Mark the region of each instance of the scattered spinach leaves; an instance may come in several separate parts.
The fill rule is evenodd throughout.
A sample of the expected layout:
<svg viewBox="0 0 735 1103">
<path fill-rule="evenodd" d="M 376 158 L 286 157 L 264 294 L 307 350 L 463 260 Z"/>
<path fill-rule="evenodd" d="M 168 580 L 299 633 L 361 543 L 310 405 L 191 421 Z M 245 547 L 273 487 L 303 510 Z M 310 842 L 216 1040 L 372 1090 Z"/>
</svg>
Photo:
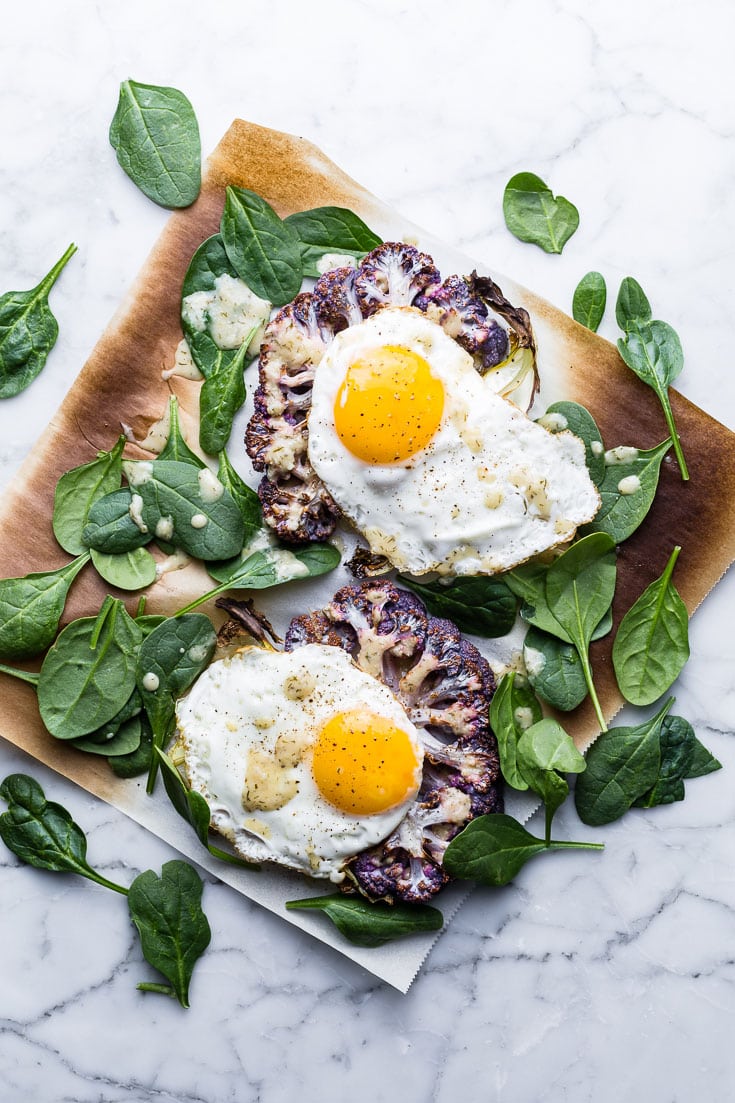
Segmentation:
<svg viewBox="0 0 735 1103">
<path fill-rule="evenodd" d="M 219 453 L 217 477 L 222 484 L 231 495 L 240 510 L 244 526 L 244 546 L 246 547 L 263 526 L 261 505 L 257 493 L 243 481 L 232 465 L 225 451 Z"/>
<path fill-rule="evenodd" d="M 555 403 L 548 407 L 540 422 L 546 429 L 552 432 L 570 431 L 584 442 L 585 450 L 585 457 L 590 477 L 599 489 L 605 474 L 604 448 L 600 431 L 593 417 L 586 408 L 575 402 L 563 400 Z"/>
<path fill-rule="evenodd" d="M 518 768 L 530 787 L 542 798 L 545 806 L 545 840 L 548 845 L 551 841 L 551 824 L 555 813 L 569 794 L 568 782 L 561 776 L 561 772 L 578 774 L 585 770 L 585 761 L 570 737 L 556 720 L 545 717 L 524 730 L 518 742 L 516 750 Z"/>
<path fill-rule="evenodd" d="M 648 586 L 624 616 L 617 631 L 612 651 L 612 659 L 619 688 L 627 701 L 640 706 L 651 704 L 666 692 L 681 671 L 689 656 L 688 612 L 672 580 L 672 575 L 681 547 L 676 545 L 661 576 Z"/>
<path fill-rule="evenodd" d="M 589 271 L 579 282 L 573 294 L 572 314 L 575 320 L 593 332 L 597 332 L 605 311 L 607 292 L 605 280 L 601 273 L 594 271 Z"/>
<path fill-rule="evenodd" d="M 92 549 L 90 553 L 93 566 L 102 579 L 109 584 L 123 590 L 140 590 L 152 584 L 157 578 L 156 561 L 146 547 L 139 547 L 131 551 L 111 554 Z"/>
<path fill-rule="evenodd" d="M 246 393 L 243 373 L 250 338 L 246 338 L 236 353 L 206 377 L 200 391 L 200 414 L 199 443 L 202 450 L 210 455 L 216 455 L 225 449 L 231 434 L 234 417 L 245 401 Z"/>
<path fill-rule="evenodd" d="M 171 460 L 188 463 L 200 469 L 206 466 L 203 460 L 190 449 L 182 433 L 180 423 L 178 401 L 175 395 L 170 395 L 168 411 L 169 415 L 169 433 L 165 444 L 158 456 L 158 460 Z"/>
<path fill-rule="evenodd" d="M 587 697 L 587 686 L 581 661 L 575 647 L 531 625 L 525 636 L 523 650 L 524 661 L 529 681 L 536 694 L 549 704 L 561 711 L 572 711 Z"/>
<path fill-rule="evenodd" d="M 521 772 L 517 756 L 517 746 L 523 732 L 528 727 L 542 719 L 541 707 L 534 694 L 517 676 L 514 670 L 502 677 L 491 702 L 489 715 L 490 723 L 498 742 L 501 771 L 507 783 L 512 787 L 520 791 L 528 790 L 528 783 Z"/>
<path fill-rule="evenodd" d="M 162 207 L 180 208 L 190 206 L 199 194 L 201 183 L 201 148 L 198 124 L 191 103 L 183 93 L 175 88 L 144 84 L 131 80 L 121 82 L 118 103 L 109 131 L 109 140 L 116 152 L 118 162 L 136 186 L 147 196 Z"/>
<path fill-rule="evenodd" d="M 58 336 L 58 324 L 49 306 L 48 299 L 50 291 L 70 258 L 78 249 L 72 243 L 60 259 L 38 285 L 27 291 L 10 291 L 0 296 L 0 398 L 11 398 L 23 391 L 37 376 L 42 370 Z"/>
<path fill-rule="evenodd" d="M 560 254 L 565 244 L 579 226 L 579 213 L 576 207 L 563 196 L 555 197 L 547 185 L 535 174 L 523 172 L 513 176 L 506 186 L 503 198 L 503 211 L 506 224 L 511 233 L 521 241 L 535 244 L 548 253 Z"/>
<path fill-rule="evenodd" d="M 343 936 L 353 944 L 370 948 L 383 945 L 398 938 L 418 933 L 439 931 L 444 923 L 442 913 L 432 906 L 423 904 L 388 904 L 381 902 L 369 902 L 360 897 L 338 893 L 289 901 L 285 905 L 288 910 L 320 910 L 329 917 Z"/>
<path fill-rule="evenodd" d="M 153 531 L 146 525 L 141 523 L 140 518 L 133 520 L 134 504 L 132 491 L 127 487 L 123 487 L 106 494 L 94 502 L 89 509 L 82 536 L 85 546 L 107 555 L 122 554 L 147 545 L 153 538 Z"/>
</svg>

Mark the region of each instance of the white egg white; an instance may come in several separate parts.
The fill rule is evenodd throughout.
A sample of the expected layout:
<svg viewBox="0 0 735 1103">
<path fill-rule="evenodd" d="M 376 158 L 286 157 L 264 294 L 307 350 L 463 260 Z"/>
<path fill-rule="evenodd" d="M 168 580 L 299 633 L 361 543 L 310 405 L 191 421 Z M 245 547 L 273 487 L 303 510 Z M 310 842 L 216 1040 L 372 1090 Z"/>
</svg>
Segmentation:
<svg viewBox="0 0 735 1103">
<path fill-rule="evenodd" d="M 420 787 L 423 752 L 417 731 L 388 688 L 355 667 L 346 651 L 331 646 L 310 644 L 291 653 L 248 646 L 226 659 L 212 663 L 199 678 L 186 698 L 177 703 L 177 724 L 187 778 L 193 790 L 202 794 L 210 805 L 213 827 L 227 837 L 242 856 L 253 861 L 272 861 L 310 875 L 338 882 L 344 879 L 344 864 L 350 857 L 388 837 L 402 819 Z M 310 772 L 310 750 L 321 727 L 336 714 L 361 708 L 380 714 L 409 735 L 417 757 L 415 787 L 403 803 L 383 813 L 356 816 L 337 809 L 321 795 Z"/>
<path fill-rule="evenodd" d="M 373 553 L 385 555 L 397 569 L 417 575 L 433 572 L 449 575 L 491 574 L 508 569 L 571 538 L 579 525 L 591 520 L 599 508 L 599 495 L 587 472 L 583 442 L 567 431 L 553 434 L 497 394 L 476 371 L 471 356 L 440 327 L 420 311 L 409 307 L 385 307 L 362 323 L 345 329 L 334 338 L 316 371 L 309 422 L 308 459 L 348 519 L 367 540 Z M 335 400 L 350 365 L 384 345 L 398 345 L 422 356 L 445 389 L 442 422 L 427 447 L 403 462 L 370 465 L 354 456 L 342 443 L 335 428 Z"/>
</svg>

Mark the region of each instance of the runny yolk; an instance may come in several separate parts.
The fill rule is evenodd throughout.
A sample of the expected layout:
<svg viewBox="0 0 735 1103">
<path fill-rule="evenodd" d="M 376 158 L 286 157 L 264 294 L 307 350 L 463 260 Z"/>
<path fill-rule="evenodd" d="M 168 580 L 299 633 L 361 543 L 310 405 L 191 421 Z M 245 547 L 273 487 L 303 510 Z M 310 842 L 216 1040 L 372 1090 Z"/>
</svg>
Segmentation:
<svg viewBox="0 0 735 1103">
<path fill-rule="evenodd" d="M 322 728 L 314 744 L 312 767 L 314 780 L 322 796 L 332 805 L 349 814 L 373 814 L 386 811 L 412 797 L 417 792 L 420 780 L 419 768 L 420 762 L 408 733 L 394 725 L 389 719 L 365 710 L 354 710 L 334 715 Z"/>
<path fill-rule="evenodd" d="M 441 382 L 431 374 L 430 365 L 421 355 L 400 346 L 385 345 L 351 364 L 337 394 L 334 410 L 335 426 L 338 436 L 347 449 L 359 459 L 372 464 L 390 464 L 405 460 L 425 448 L 439 427 L 444 407 L 444 390 Z"/>
</svg>

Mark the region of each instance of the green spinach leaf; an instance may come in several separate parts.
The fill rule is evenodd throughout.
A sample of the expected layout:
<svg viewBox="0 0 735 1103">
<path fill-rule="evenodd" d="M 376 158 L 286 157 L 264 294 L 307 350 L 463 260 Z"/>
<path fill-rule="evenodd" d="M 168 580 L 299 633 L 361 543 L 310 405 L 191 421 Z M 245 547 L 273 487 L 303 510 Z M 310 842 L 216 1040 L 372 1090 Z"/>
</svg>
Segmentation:
<svg viewBox="0 0 735 1103">
<path fill-rule="evenodd" d="M 131 695 L 135 686 L 136 658 L 142 639 L 141 631 L 120 600 L 107 597 L 96 619 L 91 617 L 74 620 L 63 629 L 45 657 L 40 673 L 38 685 L 39 711 L 49 732 L 58 739 L 67 740 L 87 735 L 113 718 Z"/>
<path fill-rule="evenodd" d="M 522 733 L 517 746 L 517 762 L 521 773 L 530 786 L 543 800 L 545 807 L 545 842 L 551 843 L 551 826 L 554 815 L 569 794 L 568 782 L 560 776 L 560 772 L 581 773 L 585 768 L 585 760 L 576 748 L 571 738 L 557 722 L 549 717 L 536 722 Z"/>
<path fill-rule="evenodd" d="M 594 685 L 589 657 L 589 647 L 596 629 L 609 610 L 614 592 L 616 576 L 615 543 L 606 533 L 594 533 L 576 542 L 550 565 L 546 577 L 546 599 L 549 611 L 559 624 L 579 653 L 588 689 L 601 729 L 605 730 L 606 726 Z"/>
<path fill-rule="evenodd" d="M 180 816 L 191 825 L 200 841 L 213 856 L 226 862 L 252 870 L 259 870 L 260 866 L 211 844 L 209 840 L 211 813 L 206 799 L 198 792 L 189 788 L 171 759 L 157 747 L 155 753 L 158 758 L 165 789 L 171 803 Z"/>
<path fill-rule="evenodd" d="M 443 924 L 443 916 L 439 910 L 428 905 L 387 904 L 382 902 L 371 903 L 358 896 L 348 896 L 341 893 L 295 900 L 285 903 L 288 910 L 320 910 L 329 917 L 340 932 L 350 943 L 365 947 L 378 947 L 398 938 L 414 934 L 441 930 Z"/>
<path fill-rule="evenodd" d="M 123 461 L 123 472 L 128 480 L 133 498 L 140 497 L 140 519 L 149 532 L 169 541 L 194 557 L 206 560 L 227 560 L 238 554 L 243 544 L 244 528 L 239 509 L 231 496 L 208 468 L 196 469 L 189 463 L 170 460 Z"/>
<path fill-rule="evenodd" d="M 315 277 L 319 275 L 317 263 L 322 256 L 332 253 L 349 255 L 359 259 L 383 242 L 354 212 L 344 208 L 327 206 L 296 213 L 288 216 L 284 221 L 294 232 L 300 243 L 304 275 Z"/>
<path fill-rule="evenodd" d="M 604 277 L 598 271 L 589 271 L 580 281 L 574 291 L 573 298 L 572 312 L 575 320 L 593 332 L 597 332 L 605 311 L 607 291 Z"/>
<path fill-rule="evenodd" d="M 90 553 L 94 568 L 103 580 L 119 589 L 128 590 L 140 590 L 152 584 L 157 579 L 156 560 L 145 547 L 139 547 L 131 551 L 113 554 L 108 554 L 92 549 Z"/>
<path fill-rule="evenodd" d="M 487 638 L 503 637 L 514 627 L 517 610 L 517 599 L 503 580 L 490 577 L 476 577 L 458 578 L 446 584 L 439 582 L 424 582 L 399 575 L 399 581 L 417 594 L 422 600 L 432 615 L 452 620 L 461 631 Z"/>
<path fill-rule="evenodd" d="M 696 747 L 697 741 L 693 728 L 683 717 L 669 715 L 664 716 L 660 731 L 660 762 L 658 776 L 652 788 L 634 802 L 637 807 L 651 807 L 683 800 L 685 795 L 684 780 L 690 776 L 690 770 Z"/>
<path fill-rule="evenodd" d="M 53 516 L 53 530 L 57 541 L 69 554 L 78 555 L 87 550 L 87 545 L 82 536 L 90 508 L 96 500 L 118 489 L 121 482 L 121 460 L 126 438 L 122 434 L 111 450 L 98 452 L 95 460 L 67 471 L 58 481 L 55 492 Z"/>
<path fill-rule="evenodd" d="M 560 841 L 547 842 L 532 835 L 516 820 L 505 814 L 487 814 L 475 818 L 449 843 L 443 859 L 444 868 L 450 875 L 461 879 L 474 880 L 486 885 L 501 886 L 508 884 L 530 859 L 546 851 L 572 848 L 585 849 L 603 849 L 601 844 Z"/>
<path fill-rule="evenodd" d="M 203 469 L 206 465 L 202 459 L 189 448 L 181 431 L 179 415 L 178 401 L 175 395 L 171 395 L 169 401 L 169 433 L 165 444 L 158 456 L 158 460 L 172 460 L 191 464 L 199 469 Z"/>
<path fill-rule="evenodd" d="M 579 212 L 573 204 L 563 197 L 555 197 L 544 181 L 534 174 L 524 172 L 514 175 L 506 186 L 503 198 L 503 211 L 506 224 L 511 233 L 519 240 L 535 244 L 548 253 L 560 254 L 565 244 L 579 226 Z"/>
<path fill-rule="evenodd" d="M 24 862 L 35 867 L 57 872 L 73 872 L 124 895 L 127 890 L 100 875 L 86 862 L 87 842 L 85 834 L 63 806 L 46 800 L 42 787 L 28 775 L 16 773 L 6 777 L 0 786 L 0 796 L 8 803 L 8 810 L 0 816 L 0 837 L 8 848 Z"/>
<path fill-rule="evenodd" d="M 89 554 L 84 554 L 57 570 L 31 574 L 21 577 L 0 580 L 0 655 L 5 658 L 19 660 L 42 653 L 54 641 L 70 587 L 77 575 L 89 560 Z"/>
<path fill-rule="evenodd" d="M 176 699 L 184 693 L 210 661 L 216 646 L 216 634 L 209 618 L 201 613 L 168 618 L 143 639 L 138 656 L 136 681 L 154 736 L 154 748 L 162 749 L 173 728 Z M 153 754 L 148 781 L 148 792 L 152 791 L 158 766 L 158 757 Z"/>
<path fill-rule="evenodd" d="M 617 298 L 615 311 L 618 325 L 625 333 L 635 323 L 640 322 L 644 323 L 652 320 L 652 310 L 648 299 L 639 283 L 632 277 L 625 277 L 621 282 Z"/>
<path fill-rule="evenodd" d="M 82 737 L 71 742 L 76 749 L 106 757 L 129 755 L 135 753 L 140 746 L 142 735 L 141 717 L 137 716 L 130 719 L 121 724 L 110 736 L 108 740 L 103 742 L 91 737 Z"/>
<path fill-rule="evenodd" d="M 225 449 L 229 440 L 235 415 L 243 405 L 246 395 L 246 390 L 243 376 L 249 341 L 247 339 L 233 357 L 206 377 L 200 392 L 200 415 L 199 444 L 203 451 L 210 455 L 216 455 Z"/>
<path fill-rule="evenodd" d="M 692 779 L 709 774 L 722 768 L 722 765 L 695 736 L 694 746 L 692 756 L 687 769 L 686 779 Z M 675 721 L 686 723 L 681 717 L 672 717 L 670 721 Z"/>
<path fill-rule="evenodd" d="M 673 703 L 669 699 L 655 716 L 639 725 L 614 727 L 603 733 L 592 745 L 587 753 L 587 769 L 579 776 L 575 789 L 575 807 L 580 818 L 586 825 L 599 826 L 618 819 L 653 786 L 658 778 L 661 758 L 660 747 L 660 733 L 663 720 Z"/>
<path fill-rule="evenodd" d="M 128 892 L 128 904 L 131 918 L 139 933 L 143 953 L 147 961 L 169 981 L 170 985 L 139 983 L 138 990 L 155 991 L 175 996 L 184 1008 L 189 1008 L 189 988 L 194 966 L 211 941 L 211 929 L 201 906 L 203 886 L 201 879 L 191 865 L 179 860 L 173 860 L 163 864 L 160 880 L 151 869 L 139 875 L 133 882 Z"/>
<path fill-rule="evenodd" d="M 618 629 L 612 651 L 612 658 L 618 685 L 624 697 L 633 704 L 642 706 L 650 704 L 659 698 L 672 684 L 689 658 L 688 612 L 672 580 L 672 573 L 681 548 L 676 545 L 661 576 L 648 586 L 624 616 Z"/>
<path fill-rule="evenodd" d="M 621 285 L 615 314 L 625 335 L 616 344 L 624 362 L 640 379 L 654 390 L 661 404 L 683 480 L 687 482 L 689 475 L 680 439 L 675 423 L 668 392 L 671 385 L 681 372 L 684 362 L 682 347 L 676 331 L 667 323 L 652 318 L 650 305 L 640 286 L 628 276 Z"/>
<path fill-rule="evenodd" d="M 594 419 L 587 409 L 578 403 L 564 400 L 551 404 L 539 421 L 548 431 L 557 432 L 568 430 L 583 441 L 585 448 L 585 458 L 590 477 L 599 489 L 606 471 L 603 446 L 600 431 Z"/>
<path fill-rule="evenodd" d="M 501 771 L 506 782 L 512 787 L 520 791 L 528 790 L 528 783 L 520 769 L 517 754 L 517 747 L 524 730 L 542 719 L 541 707 L 533 692 L 518 678 L 514 670 L 502 677 L 492 698 L 489 715 L 490 723 L 498 742 Z"/>
<path fill-rule="evenodd" d="M 261 505 L 257 492 L 246 485 L 232 465 L 225 451 L 221 451 L 218 458 L 219 464 L 217 474 L 218 479 L 229 492 L 239 508 L 244 524 L 244 545 L 246 548 L 263 526 Z"/>
<path fill-rule="evenodd" d="M 108 764 L 115 775 L 123 779 L 127 779 L 147 774 L 150 768 L 153 751 L 153 732 L 149 721 L 145 713 L 141 713 L 138 719 L 140 727 L 140 741 L 137 749 L 127 754 L 114 755 L 108 758 Z"/>
<path fill-rule="evenodd" d="M 58 336 L 58 324 L 48 304 L 49 293 L 64 267 L 78 248 L 72 243 L 64 254 L 37 286 L 27 291 L 10 291 L 0 296 L 0 398 L 13 397 L 25 389 L 37 376 L 43 368 Z"/>
<path fill-rule="evenodd" d="M 131 80 L 121 82 L 117 108 L 110 127 L 109 140 L 116 152 L 118 162 L 136 186 L 147 196 L 159 205 L 169 208 L 187 207 L 198 197 L 201 184 L 201 148 L 198 124 L 191 103 L 185 95 L 175 88 L 144 84 Z"/>
<path fill-rule="evenodd" d="M 332 544 L 324 543 L 291 550 L 276 546 L 249 554 L 245 551 L 242 556 L 222 564 L 207 563 L 208 572 L 221 584 L 195 599 L 175 615 L 180 616 L 230 590 L 244 589 L 248 590 L 268 588 L 291 581 L 320 576 L 336 568 L 341 558 L 339 550 Z"/>
<path fill-rule="evenodd" d="M 238 274 L 258 296 L 278 306 L 289 303 L 300 290 L 303 276 L 301 255 L 298 238 L 290 226 L 283 221 L 266 201 L 252 191 L 228 186 L 221 226 L 221 234 L 228 257 Z"/>
<path fill-rule="evenodd" d="M 138 512 L 134 521 L 135 506 L 131 490 L 127 486 L 106 494 L 94 502 L 89 509 L 86 523 L 83 529 L 82 538 L 85 546 L 107 555 L 122 554 L 147 545 L 153 538 L 153 533 L 142 520 Z"/>
<path fill-rule="evenodd" d="M 524 661 L 529 681 L 535 692 L 546 702 L 561 711 L 572 711 L 587 697 L 587 686 L 580 657 L 574 646 L 531 626 L 525 636 L 523 647 Z"/>
<path fill-rule="evenodd" d="M 617 544 L 623 542 L 638 528 L 648 514 L 656 494 L 662 461 L 671 447 L 671 440 L 667 439 L 648 451 L 624 447 L 613 449 L 605 453 L 605 474 L 599 486 L 601 501 L 601 507 L 593 521 L 585 527 L 584 532 L 607 532 Z"/>
</svg>

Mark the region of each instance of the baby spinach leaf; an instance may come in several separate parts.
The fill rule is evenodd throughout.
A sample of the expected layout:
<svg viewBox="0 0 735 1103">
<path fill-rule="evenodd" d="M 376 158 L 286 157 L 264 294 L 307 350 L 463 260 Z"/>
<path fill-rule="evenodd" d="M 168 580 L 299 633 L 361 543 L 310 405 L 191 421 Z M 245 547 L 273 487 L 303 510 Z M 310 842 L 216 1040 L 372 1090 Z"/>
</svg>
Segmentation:
<svg viewBox="0 0 735 1103">
<path fill-rule="evenodd" d="M 209 840 L 211 813 L 206 799 L 199 793 L 189 788 L 172 761 L 162 750 L 157 747 L 155 753 L 158 759 L 165 788 L 170 801 L 180 816 L 191 825 L 200 841 L 215 858 L 252 870 L 259 870 L 260 866 L 211 844 Z"/>
<path fill-rule="evenodd" d="M 587 753 L 587 769 L 579 776 L 575 789 L 575 806 L 580 819 L 588 825 L 599 826 L 619 818 L 654 785 L 658 777 L 661 759 L 660 746 L 660 733 L 663 720 L 673 703 L 669 699 L 655 716 L 636 726 L 613 727 L 602 734 L 592 745 Z"/>
<path fill-rule="evenodd" d="M 545 807 L 545 837 L 547 844 L 551 839 L 551 826 L 554 815 L 568 795 L 569 789 L 566 780 L 560 776 L 560 772 L 579 773 L 585 769 L 585 761 L 571 739 L 558 722 L 549 717 L 536 722 L 522 733 L 517 746 L 517 762 L 521 773 L 530 786 L 543 800 Z"/>
<path fill-rule="evenodd" d="M 162 749 L 173 727 L 176 699 L 184 693 L 210 661 L 216 646 L 216 634 L 209 618 L 201 613 L 168 618 L 143 639 L 138 657 L 136 681 L 154 736 L 154 748 Z M 148 781 L 148 792 L 152 791 L 158 766 L 158 759 L 154 752 L 151 762 Z"/>
<path fill-rule="evenodd" d="M 601 273 L 594 271 L 589 271 L 580 281 L 575 289 L 573 296 L 572 312 L 575 320 L 593 332 L 597 331 L 605 311 L 607 290 L 605 280 Z"/>
<path fill-rule="evenodd" d="M 245 401 L 246 391 L 243 374 L 249 341 L 247 338 L 233 357 L 206 377 L 200 392 L 200 415 L 199 442 L 201 449 L 210 455 L 216 455 L 225 449 L 231 434 L 234 417 Z"/>
<path fill-rule="evenodd" d="M 581 661 L 575 647 L 532 626 L 526 634 L 523 646 L 523 655 L 529 682 L 540 698 L 561 711 L 572 711 L 587 697 L 587 687 Z"/>
<path fill-rule="evenodd" d="M 129 719 L 123 723 L 112 733 L 107 741 L 102 742 L 97 739 L 85 736 L 70 742 L 79 750 L 106 757 L 127 755 L 136 752 L 140 745 L 142 736 L 141 718 L 137 716 Z"/>
<path fill-rule="evenodd" d="M 47 801 L 40 785 L 28 775 L 16 773 L 6 777 L 0 786 L 0 796 L 8 803 L 8 810 L 0 816 L 0 837 L 8 848 L 24 862 L 35 867 L 57 872 L 70 872 L 78 874 L 103 886 L 124 894 L 127 890 L 103 877 L 90 866 L 86 859 L 87 843 L 85 834 L 62 805 Z"/>
<path fill-rule="evenodd" d="M 123 461 L 123 471 L 130 484 L 131 493 L 140 497 L 140 518 L 150 533 L 157 533 L 196 558 L 207 560 L 226 560 L 238 554 L 243 544 L 244 527 L 240 511 L 231 496 L 207 468 L 199 470 L 188 463 L 170 460 Z M 162 520 L 166 523 L 166 534 L 159 530 Z"/>
<path fill-rule="evenodd" d="M 659 698 L 672 684 L 689 658 L 688 612 L 672 580 L 672 573 L 681 548 L 676 545 L 661 576 L 648 586 L 624 616 L 618 629 L 612 651 L 612 659 L 619 688 L 625 698 L 633 704 L 642 706 L 650 704 Z"/>
<path fill-rule="evenodd" d="M 180 425 L 178 401 L 175 395 L 171 395 L 169 401 L 169 433 L 165 444 L 158 456 L 158 460 L 171 460 L 188 463 L 200 469 L 206 466 L 203 460 L 190 449 L 183 436 Z"/>
<path fill-rule="evenodd" d="M 671 447 L 671 438 L 648 450 L 620 448 L 606 452 L 605 471 L 602 481 L 598 486 L 601 498 L 601 507 L 593 521 L 585 527 L 584 532 L 607 532 L 617 544 L 623 542 L 638 528 L 648 514 L 656 494 L 662 461 Z"/>
<path fill-rule="evenodd" d="M 70 563 L 54 571 L 34 573 L 17 578 L 0 579 L 0 655 L 6 658 L 18 660 L 42 653 L 54 641 L 70 587 L 79 572 L 89 560 L 89 554 L 79 556 Z"/>
<path fill-rule="evenodd" d="M 633 322 L 649 322 L 652 318 L 652 310 L 648 299 L 639 283 L 632 277 L 625 277 L 621 282 L 617 298 L 615 311 L 617 323 L 622 331 L 626 332 Z"/>
<path fill-rule="evenodd" d="M 503 198 L 503 211 L 506 224 L 511 233 L 521 241 L 535 244 L 548 253 L 560 254 L 565 244 L 579 226 L 579 212 L 573 204 L 563 197 L 555 197 L 544 181 L 534 174 L 523 172 L 513 176 L 506 186 Z"/>
<path fill-rule="evenodd" d="M 517 677 L 516 672 L 512 671 L 501 678 L 491 702 L 489 717 L 490 723 L 498 742 L 501 771 L 507 783 L 516 789 L 522 791 L 528 789 L 528 783 L 520 770 L 517 758 L 517 746 L 524 729 L 541 720 L 542 714 L 540 705 L 532 691 Z"/>
<path fill-rule="evenodd" d="M 238 279 L 238 273 L 228 257 L 222 236 L 218 233 L 205 240 L 196 250 L 191 260 L 182 285 L 182 302 L 191 295 L 202 291 L 211 292 L 216 289 L 216 282 L 223 274 Z M 182 306 L 182 327 L 187 340 L 200 331 L 192 326 L 190 313 Z"/>
<path fill-rule="evenodd" d="M 343 936 L 353 944 L 370 948 L 383 945 L 398 938 L 414 934 L 440 930 L 443 925 L 443 914 L 434 907 L 423 904 L 388 904 L 381 902 L 370 902 L 360 897 L 338 893 L 289 901 L 285 905 L 288 910 L 320 910 L 329 917 Z"/>
<path fill-rule="evenodd" d="M 502 637 L 512 630 L 516 618 L 517 602 L 515 596 L 503 580 L 489 577 L 476 577 L 458 578 L 445 585 L 441 582 L 424 582 L 399 575 L 399 581 L 417 594 L 422 600 L 432 615 L 452 620 L 461 631 L 487 638 Z"/>
<path fill-rule="evenodd" d="M 692 756 L 686 774 L 686 779 L 692 779 L 706 775 L 722 768 L 722 765 L 695 736 L 695 741 Z M 673 717 L 672 720 L 682 721 L 681 717 Z"/>
<path fill-rule="evenodd" d="M 49 293 L 69 259 L 78 249 L 72 243 L 64 254 L 37 286 L 27 291 L 10 291 L 0 296 L 0 398 L 11 398 L 23 391 L 37 376 L 43 368 L 58 336 L 58 324 L 48 304 Z"/>
<path fill-rule="evenodd" d="M 692 761 L 698 741 L 691 725 L 683 717 L 667 715 L 663 720 L 660 731 L 660 761 L 658 777 L 652 788 L 634 802 L 637 807 L 651 807 L 683 800 L 685 795 L 684 779 L 691 776 L 690 771 Z"/>
<path fill-rule="evenodd" d="M 79 555 L 87 550 L 87 545 L 82 536 L 90 508 L 96 500 L 118 489 L 121 482 L 121 460 L 126 438 L 122 434 L 111 450 L 98 452 L 95 460 L 67 471 L 59 480 L 56 486 L 52 524 L 55 538 L 64 550 L 73 555 Z"/>
<path fill-rule="evenodd" d="M 153 751 L 153 735 L 150 723 L 146 715 L 143 713 L 137 718 L 140 725 L 140 741 L 137 749 L 127 754 L 114 755 L 108 758 L 108 764 L 116 776 L 125 779 L 147 774 L 150 768 Z"/>
<path fill-rule="evenodd" d="M 282 220 L 268 203 L 254 192 L 239 187 L 228 187 L 221 224 L 221 234 L 228 257 L 238 274 L 258 296 L 278 306 L 289 303 L 300 290 L 303 276 L 301 255 L 298 238 L 292 228 Z"/>
<path fill-rule="evenodd" d="M 570 401 L 559 401 L 549 406 L 545 414 L 539 421 L 547 430 L 554 432 L 569 431 L 582 440 L 585 446 L 585 458 L 590 477 L 599 489 L 606 471 L 602 439 L 599 428 L 588 410 L 580 404 Z"/>
<path fill-rule="evenodd" d="M 85 546 L 108 555 L 119 554 L 131 551 L 150 543 L 153 537 L 153 531 L 138 518 L 137 522 L 132 518 L 135 507 L 131 490 L 127 486 L 106 494 L 91 505 L 82 535 Z"/>
<path fill-rule="evenodd" d="M 681 372 L 684 362 L 682 347 L 676 331 L 667 323 L 652 318 L 650 305 L 640 286 L 629 276 L 621 285 L 615 314 L 625 335 L 616 344 L 624 362 L 641 380 L 653 389 L 659 399 L 669 431 L 683 480 L 688 480 L 689 475 L 670 403 L 668 389 Z"/>
<path fill-rule="evenodd" d="M 145 959 L 170 982 L 170 987 L 158 984 L 140 983 L 138 990 L 164 992 L 176 997 L 184 1008 L 189 1008 L 189 988 L 194 966 L 211 941 L 211 929 L 201 906 L 203 885 L 200 877 L 189 863 L 174 859 L 163 864 L 160 880 L 151 869 L 139 875 L 133 882 L 128 892 L 128 904 L 131 918 L 139 933 Z"/>
<path fill-rule="evenodd" d="M 578 651 L 588 689 L 602 731 L 606 728 L 594 685 L 589 658 L 589 645 L 596 629 L 609 610 L 614 592 L 616 576 L 615 545 L 611 537 L 604 533 L 594 533 L 576 542 L 550 565 L 546 577 L 546 599 L 549 610 Z"/>
<path fill-rule="evenodd" d="M 257 493 L 244 482 L 232 465 L 225 451 L 221 451 L 218 458 L 219 462 L 217 474 L 219 480 L 232 496 L 240 511 L 244 525 L 244 543 L 246 547 L 263 525 L 261 505 Z"/>
<path fill-rule="evenodd" d="M 73 621 L 63 629 L 45 657 L 40 673 L 38 688 L 39 709 L 44 723 L 51 734 L 58 739 L 68 740 L 87 735 L 111 719 L 129 698 L 135 686 L 137 652 L 142 640 L 142 633 L 134 620 L 128 615 L 122 602 L 117 599 L 107 598 L 97 618 L 89 617 Z"/>
<path fill-rule="evenodd" d="M 131 80 L 121 82 L 117 108 L 110 127 L 109 140 L 116 152 L 118 162 L 136 186 L 157 204 L 169 208 L 181 208 L 191 205 L 199 194 L 201 182 L 201 148 L 198 124 L 191 103 L 185 95 L 176 88 L 144 84 Z"/>
<path fill-rule="evenodd" d="M 222 564 L 207 564 L 207 570 L 221 584 L 197 598 L 183 609 L 176 612 L 178 616 L 232 589 L 262 589 L 292 581 L 319 576 L 336 568 L 341 558 L 338 550 L 333 544 L 323 543 L 300 548 L 288 549 L 276 546 L 249 554 L 245 551 L 242 556 Z"/>
<path fill-rule="evenodd" d="M 354 212 L 344 208 L 327 206 L 296 213 L 288 216 L 284 221 L 294 232 L 299 240 L 305 276 L 318 277 L 317 261 L 323 256 L 330 253 L 349 255 L 359 259 L 383 242 Z"/>
<path fill-rule="evenodd" d="M 139 590 L 151 585 L 157 578 L 156 561 L 145 547 L 139 547 L 131 551 L 114 554 L 108 554 L 92 549 L 90 553 L 95 570 L 109 584 L 124 590 Z"/>
<path fill-rule="evenodd" d="M 516 820 L 505 814 L 486 814 L 475 818 L 449 843 L 443 859 L 444 868 L 452 876 L 462 879 L 475 880 L 482 884 L 493 886 L 502 886 L 508 884 L 530 859 L 545 851 L 571 848 L 590 849 L 603 849 L 601 844 L 558 841 L 546 842 L 533 836 Z"/>
</svg>

